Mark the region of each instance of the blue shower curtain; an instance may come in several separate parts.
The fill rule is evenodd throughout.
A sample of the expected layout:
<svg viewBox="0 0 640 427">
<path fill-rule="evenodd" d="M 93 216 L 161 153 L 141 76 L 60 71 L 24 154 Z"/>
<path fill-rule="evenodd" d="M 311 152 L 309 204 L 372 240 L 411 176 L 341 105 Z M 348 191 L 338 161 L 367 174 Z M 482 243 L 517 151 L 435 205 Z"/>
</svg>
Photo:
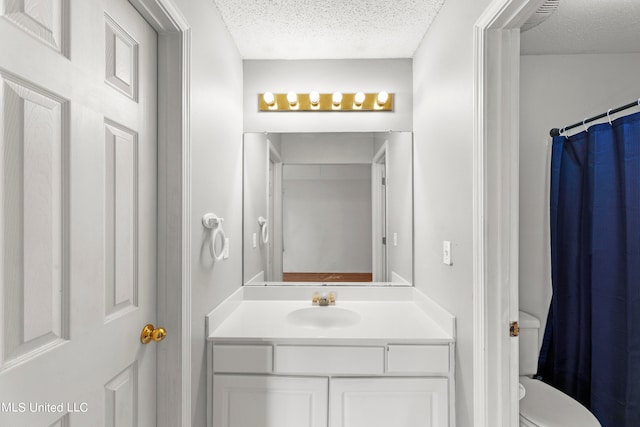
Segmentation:
<svg viewBox="0 0 640 427">
<path fill-rule="evenodd" d="M 552 277 L 553 294 L 539 361 L 539 375 L 547 382 L 578 400 L 593 412 L 604 427 L 640 427 L 640 112 L 616 120 L 612 123 L 599 124 L 571 137 L 558 136 L 553 139 L 551 170 L 551 198 L 550 202 Z"/>
</svg>

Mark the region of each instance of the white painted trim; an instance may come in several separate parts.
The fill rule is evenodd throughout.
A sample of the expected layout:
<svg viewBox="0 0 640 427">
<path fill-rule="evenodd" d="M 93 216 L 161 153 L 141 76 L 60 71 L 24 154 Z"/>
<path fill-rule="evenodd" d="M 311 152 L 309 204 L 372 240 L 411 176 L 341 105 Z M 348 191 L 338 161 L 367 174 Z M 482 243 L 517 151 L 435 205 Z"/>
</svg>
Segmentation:
<svg viewBox="0 0 640 427">
<path fill-rule="evenodd" d="M 270 233 L 272 241 L 271 242 L 273 250 L 273 259 L 270 263 L 277 273 L 274 278 L 273 271 L 269 272 L 269 277 L 270 281 L 281 281 L 283 274 L 283 181 L 283 163 L 280 154 L 275 146 L 267 138 L 269 151 L 269 160 L 274 160 L 274 164 L 273 177 L 274 181 L 273 190 L 273 201 L 274 205 L 273 210 L 273 214 L 274 218 L 269 218 L 271 229 Z"/>
<path fill-rule="evenodd" d="M 388 141 L 385 141 L 375 154 L 372 160 L 371 176 L 372 216 L 372 262 L 373 282 L 387 282 L 387 270 L 383 264 L 388 259 L 384 255 L 385 247 L 382 243 L 381 222 L 380 210 L 381 200 L 379 188 L 379 184 L 382 177 L 382 172 L 380 164 L 381 159 L 385 159 L 382 165 L 385 169 L 388 162 Z M 384 175 L 387 176 L 386 169 Z"/>
<path fill-rule="evenodd" d="M 265 211 L 261 214 L 268 219 L 265 225 L 267 227 L 266 232 L 271 235 L 270 238 L 273 239 L 272 219 L 270 213 L 270 206 L 269 187 L 271 179 L 270 165 L 271 161 L 270 142 L 266 137 L 267 147 L 267 151 L 264 160 L 265 174 L 263 182 L 266 183 L 264 190 Z M 263 273 L 267 278 L 271 278 L 272 272 L 270 268 L 270 264 L 272 255 L 270 252 L 269 247 L 270 243 L 263 240 L 263 233 L 264 229 L 260 224 L 258 236 L 258 245 L 260 252 L 264 253 L 264 257 L 265 261 L 263 265 Z"/>
<path fill-rule="evenodd" d="M 474 142 L 473 235 L 474 377 L 474 427 L 518 426 L 519 405 L 517 395 L 518 369 L 518 350 L 517 339 L 509 338 L 509 320 L 517 320 L 518 302 L 518 186 L 519 60 L 519 28 L 545 0 L 494 0 L 474 26 Z"/>
<path fill-rule="evenodd" d="M 182 121 L 183 125 L 182 164 L 182 223 L 181 227 L 182 233 L 182 264 L 183 268 L 182 281 L 182 369 L 181 373 L 182 385 L 181 395 L 182 425 L 191 425 L 191 389 L 191 359 L 191 320 L 192 312 L 191 305 L 192 301 L 191 296 L 191 230 L 190 226 L 191 210 L 191 155 L 190 132 L 190 98 L 191 60 L 191 29 L 186 29 L 181 44 L 182 80 Z"/>
<path fill-rule="evenodd" d="M 158 33 L 159 89 L 158 98 L 159 102 L 158 115 L 163 124 L 158 126 L 159 163 L 158 168 L 158 188 L 159 192 L 158 215 L 158 275 L 157 318 L 175 339 L 164 341 L 157 351 L 157 368 L 163 375 L 158 375 L 157 406 L 157 426 L 191 425 L 191 235 L 190 230 L 191 204 L 190 97 L 191 30 L 185 19 L 171 0 L 128 0 Z"/>
<path fill-rule="evenodd" d="M 474 420 L 473 425 L 480 427 L 487 427 L 487 401 L 488 395 L 486 334 L 485 330 L 486 306 L 485 286 L 486 281 L 484 260 L 486 251 L 485 237 L 487 233 L 485 226 L 485 211 L 484 202 L 485 176 L 484 155 L 486 138 L 483 113 L 485 107 L 484 94 L 484 56 L 485 50 L 483 33 L 484 29 L 477 24 L 474 28 L 474 131 L 473 154 L 473 317 L 473 372 Z"/>
<path fill-rule="evenodd" d="M 457 425 L 456 416 L 456 410 L 457 406 L 456 401 L 456 374 L 457 370 L 456 361 L 456 348 L 455 335 L 454 337 L 454 342 L 449 343 L 450 351 L 450 359 L 449 364 L 450 368 L 449 377 L 449 417 L 450 421 L 449 426 L 454 427 Z M 454 326 L 454 332 L 455 330 L 455 324 Z"/>
<path fill-rule="evenodd" d="M 183 33 L 189 30 L 190 28 L 185 19 L 177 7 L 173 4 L 172 0 L 128 0 L 147 21 L 160 35 L 165 35 L 175 33 Z"/>
</svg>

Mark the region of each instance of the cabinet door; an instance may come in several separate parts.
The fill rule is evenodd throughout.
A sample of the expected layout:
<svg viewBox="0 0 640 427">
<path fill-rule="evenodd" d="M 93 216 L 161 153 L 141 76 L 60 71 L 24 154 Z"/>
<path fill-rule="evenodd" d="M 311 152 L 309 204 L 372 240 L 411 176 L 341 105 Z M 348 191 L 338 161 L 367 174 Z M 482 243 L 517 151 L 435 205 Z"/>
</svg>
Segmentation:
<svg viewBox="0 0 640 427">
<path fill-rule="evenodd" d="M 316 378 L 228 375 L 213 375 L 213 427 L 327 427 L 327 410 L 328 378 Z"/>
<path fill-rule="evenodd" d="M 444 378 L 373 378 L 345 379 L 331 380 L 330 403 L 330 427 L 447 427 L 449 422 L 448 401 L 448 380 Z"/>
</svg>

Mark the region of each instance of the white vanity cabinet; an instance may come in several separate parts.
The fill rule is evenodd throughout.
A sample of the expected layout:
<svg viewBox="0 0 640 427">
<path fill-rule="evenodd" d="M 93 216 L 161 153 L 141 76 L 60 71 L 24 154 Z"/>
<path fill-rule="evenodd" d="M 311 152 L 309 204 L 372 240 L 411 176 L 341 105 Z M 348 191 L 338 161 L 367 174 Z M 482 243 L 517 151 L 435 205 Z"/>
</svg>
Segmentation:
<svg viewBox="0 0 640 427">
<path fill-rule="evenodd" d="M 329 427 L 432 427 L 449 426 L 448 383 L 447 378 L 335 378 L 331 380 L 329 406 L 330 410 Z"/>
<path fill-rule="evenodd" d="M 270 285 L 266 286 L 243 286 L 206 316 L 207 359 L 208 427 L 455 427 L 455 317 L 413 287 Z M 319 307 L 312 304 L 313 294 L 333 293 L 337 298 L 335 306 Z"/>
<path fill-rule="evenodd" d="M 327 404 L 328 378 L 314 377 L 298 377 L 243 375 L 213 375 L 213 426 L 242 427 L 327 427 Z"/>
<path fill-rule="evenodd" d="M 421 345 L 414 344 L 320 345 L 300 345 L 288 343 L 261 344 L 257 343 L 237 344 L 210 342 L 211 427 L 450 427 L 454 425 L 452 413 L 453 387 L 453 343 Z"/>
</svg>

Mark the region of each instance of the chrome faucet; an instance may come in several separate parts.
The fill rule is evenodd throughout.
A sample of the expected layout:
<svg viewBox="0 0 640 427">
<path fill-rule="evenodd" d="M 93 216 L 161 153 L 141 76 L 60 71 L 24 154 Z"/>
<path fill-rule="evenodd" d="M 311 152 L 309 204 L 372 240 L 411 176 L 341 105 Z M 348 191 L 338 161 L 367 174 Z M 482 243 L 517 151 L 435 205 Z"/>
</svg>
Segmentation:
<svg viewBox="0 0 640 427">
<path fill-rule="evenodd" d="M 335 305 L 335 295 L 332 291 L 327 295 L 325 294 L 321 296 L 317 293 L 314 293 L 312 300 L 312 304 L 314 305 L 323 306 Z"/>
</svg>

